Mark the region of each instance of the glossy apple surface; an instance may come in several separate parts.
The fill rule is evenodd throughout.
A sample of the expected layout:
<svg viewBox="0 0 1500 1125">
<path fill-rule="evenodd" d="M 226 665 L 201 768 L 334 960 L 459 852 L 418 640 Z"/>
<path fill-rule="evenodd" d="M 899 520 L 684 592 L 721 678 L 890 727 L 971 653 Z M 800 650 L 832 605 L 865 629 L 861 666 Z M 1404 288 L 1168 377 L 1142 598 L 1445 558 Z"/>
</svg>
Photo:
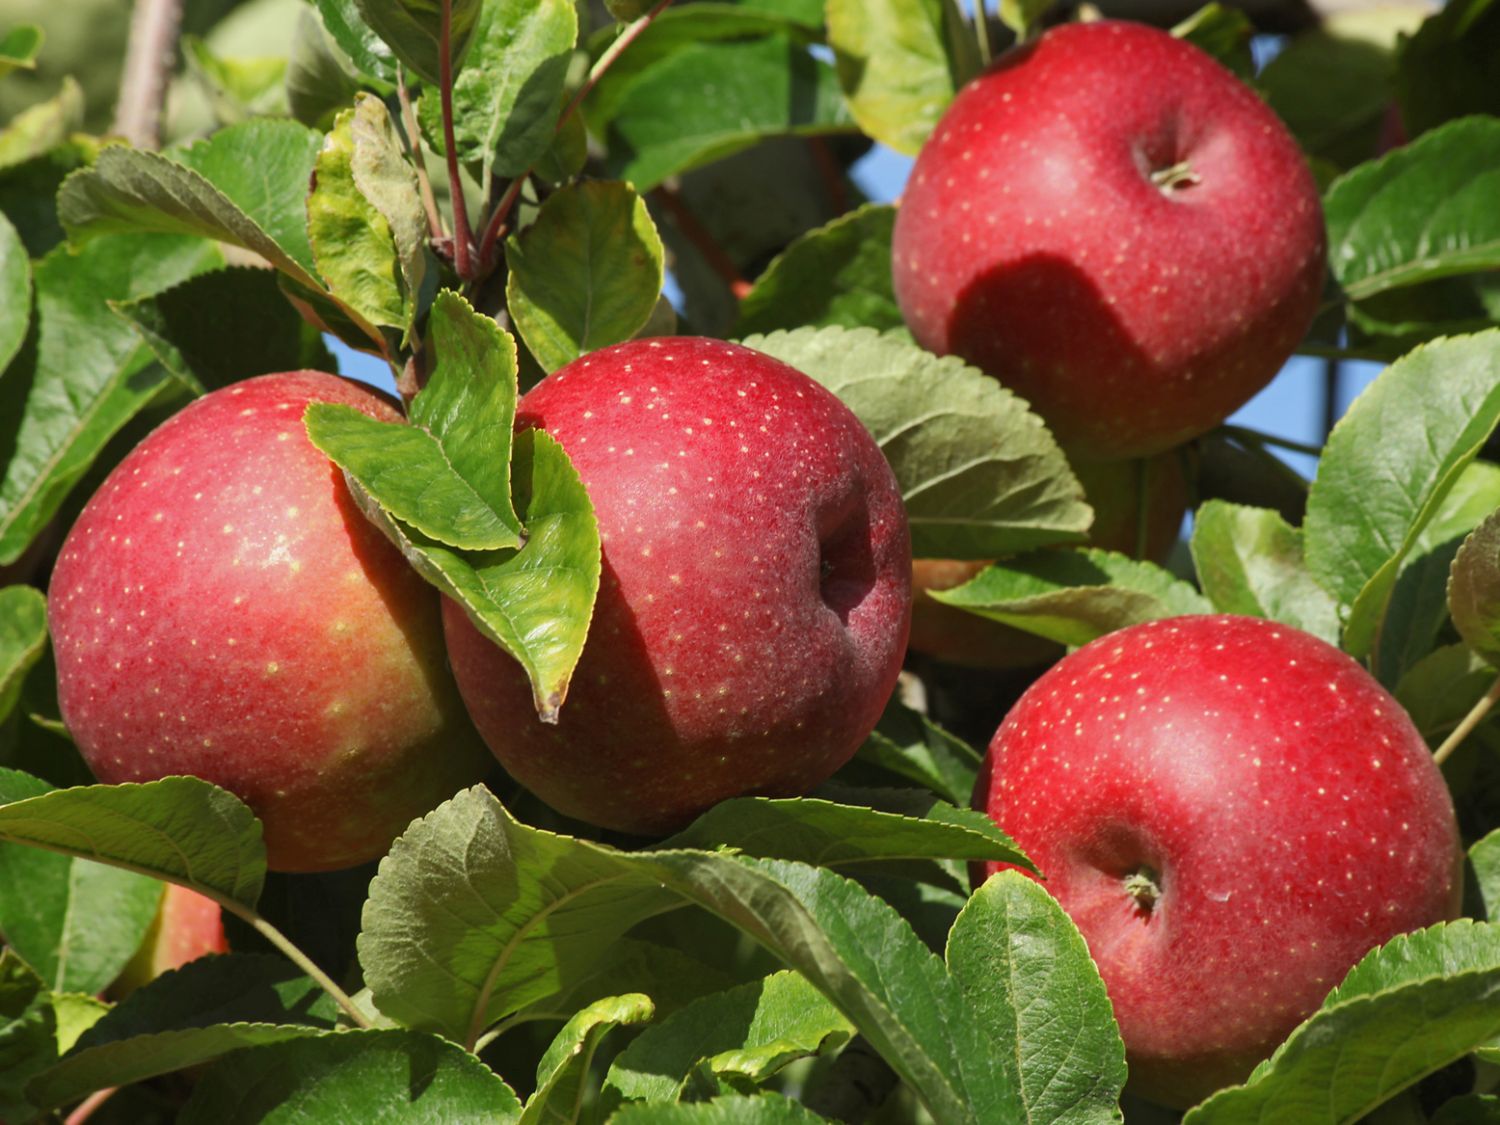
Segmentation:
<svg viewBox="0 0 1500 1125">
<path fill-rule="evenodd" d="M 1166 1104 L 1182 1107 L 1248 1075 L 1369 949 L 1398 934 L 1458 916 L 1462 856 L 1450 796 L 1428 749 L 1402 709 L 1353 659 L 1305 633 L 1266 620 L 1204 615 L 1153 622 L 1104 636 L 1057 663 L 1030 688 L 996 731 L 975 799 L 1036 863 L 1049 890 L 1079 926 L 1100 969 L 1125 1040 L 1132 1090 Z"/>
<path fill-rule="evenodd" d="M 627 343 L 583 357 L 544 380 L 521 400 L 519 424 L 542 428 L 561 442 L 589 490 L 603 537 L 603 575 L 590 634 L 556 727 L 539 722 L 520 666 L 480 634 L 451 602 L 444 609 L 451 660 L 470 713 L 500 762 L 513 776 L 556 809 L 596 825 L 642 834 L 669 832 L 720 799 L 745 794 L 799 795 L 823 781 L 851 756 L 877 720 L 895 682 L 905 647 L 909 615 L 910 549 L 905 513 L 892 472 L 870 434 L 837 398 L 800 372 L 756 351 L 708 339 L 674 338 Z"/>
<path fill-rule="evenodd" d="M 1324 229 L 1317 187 L 1291 135 L 1258 96 L 1206 53 L 1166 33 L 1142 25 L 1108 21 L 1061 26 L 1002 58 L 960 92 L 921 151 L 905 190 L 893 233 L 893 277 L 898 302 L 917 341 L 935 353 L 962 355 L 1029 400 L 1068 449 L 1097 460 L 1164 451 L 1215 426 L 1271 379 L 1304 335 L 1315 311 L 1324 275 Z"/>
<path fill-rule="evenodd" d="M 151 433 L 108 477 L 67 535 L 50 585 L 49 608 L 63 717 L 91 768 L 102 782 L 144 781 L 174 774 L 193 774 L 235 792 L 262 818 L 271 867 L 295 872 L 350 866 L 380 855 L 409 821 L 482 776 L 488 759 L 467 721 L 446 664 L 437 596 L 356 508 L 338 470 L 307 440 L 301 416 L 313 400 L 349 404 L 376 418 L 395 420 L 396 410 L 370 389 L 320 372 L 292 372 L 251 379 L 200 398 Z"/>
</svg>

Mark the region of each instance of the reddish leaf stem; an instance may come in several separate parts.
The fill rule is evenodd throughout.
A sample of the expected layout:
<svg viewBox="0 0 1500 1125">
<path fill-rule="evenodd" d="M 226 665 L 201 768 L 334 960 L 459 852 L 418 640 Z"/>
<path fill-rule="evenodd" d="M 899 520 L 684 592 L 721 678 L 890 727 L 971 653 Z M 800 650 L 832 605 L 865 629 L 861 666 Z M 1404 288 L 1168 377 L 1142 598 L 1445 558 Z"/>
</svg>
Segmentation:
<svg viewBox="0 0 1500 1125">
<path fill-rule="evenodd" d="M 703 256 L 708 265 L 728 286 L 736 300 L 742 300 L 753 287 L 741 274 L 737 266 L 711 232 L 707 229 L 677 192 L 661 185 L 651 192 L 668 213 L 684 235 Z"/>
<path fill-rule="evenodd" d="M 559 132 L 614 62 L 640 35 L 669 4 L 672 0 L 658 0 L 649 11 L 626 27 L 594 64 L 584 82 L 569 101 L 559 116 L 555 130 Z M 499 239 L 505 234 L 508 217 L 531 170 L 529 169 L 513 179 L 491 215 L 480 242 L 479 257 L 482 269 L 486 271 L 494 268 Z"/>
<path fill-rule="evenodd" d="M 465 282 L 475 277 L 472 232 L 469 223 L 457 151 L 453 106 L 453 74 L 451 20 L 452 16 L 452 0 L 442 0 L 440 11 L 439 72 L 439 87 L 451 202 L 454 220 L 454 264 L 457 273 Z"/>
<path fill-rule="evenodd" d="M 109 1087 L 94 1092 L 76 1106 L 64 1120 L 64 1125 L 83 1125 L 96 1110 L 117 1091 L 118 1087 Z"/>
<path fill-rule="evenodd" d="M 416 170 L 421 198 L 427 217 L 430 236 L 435 239 L 444 238 L 447 232 L 437 205 L 426 166 L 420 131 L 403 70 L 398 63 L 397 76 L 397 95 L 409 148 Z"/>
</svg>

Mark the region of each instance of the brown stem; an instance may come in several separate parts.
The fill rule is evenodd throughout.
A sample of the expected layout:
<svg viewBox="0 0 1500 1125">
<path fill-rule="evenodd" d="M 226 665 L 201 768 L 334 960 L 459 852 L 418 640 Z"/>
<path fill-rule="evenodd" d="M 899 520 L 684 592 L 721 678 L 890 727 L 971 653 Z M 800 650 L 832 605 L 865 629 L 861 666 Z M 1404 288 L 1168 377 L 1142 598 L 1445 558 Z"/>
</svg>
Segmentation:
<svg viewBox="0 0 1500 1125">
<path fill-rule="evenodd" d="M 1447 737 L 1434 753 L 1434 761 L 1439 765 L 1443 764 L 1459 745 L 1479 724 L 1500 699 L 1500 678 L 1497 678 L 1484 697 L 1480 699 L 1459 724 Z"/>
<path fill-rule="evenodd" d="M 678 193 L 664 186 L 658 186 L 652 193 L 666 210 L 683 234 L 703 256 L 708 265 L 729 287 L 736 300 L 743 299 L 753 286 L 744 279 L 736 265 L 714 236 L 702 223 Z"/>
<path fill-rule="evenodd" d="M 136 0 L 133 11 L 113 130 L 138 148 L 154 149 L 160 146 L 160 127 L 168 80 L 174 62 L 184 0 Z"/>
<path fill-rule="evenodd" d="M 620 55 L 655 19 L 672 0 L 658 0 L 648 12 L 630 24 L 603 53 L 591 69 L 584 82 L 569 101 L 559 116 L 555 130 L 560 131 L 609 68 Z M 479 259 L 483 270 L 494 269 L 497 244 L 505 232 L 509 215 L 531 170 L 529 167 L 525 172 L 513 179 L 489 219 L 479 244 Z"/>
<path fill-rule="evenodd" d="M 437 239 L 445 237 L 447 232 L 437 205 L 426 166 L 419 126 L 410 97 L 410 91 L 404 77 L 404 73 L 398 63 L 397 76 L 397 94 L 404 128 L 407 134 L 409 150 L 415 165 L 421 198 L 427 217 L 430 237 Z"/>
<path fill-rule="evenodd" d="M 835 217 L 845 214 L 850 208 L 850 202 L 842 168 L 824 137 L 809 137 L 808 143 L 816 168 Z"/>
<path fill-rule="evenodd" d="M 442 0 L 440 12 L 440 33 L 439 86 L 447 163 L 450 183 L 450 197 L 454 219 L 454 259 L 455 269 L 460 278 L 467 281 L 474 277 L 473 244 L 460 172 L 454 125 L 451 20 L 453 0 Z"/>
</svg>

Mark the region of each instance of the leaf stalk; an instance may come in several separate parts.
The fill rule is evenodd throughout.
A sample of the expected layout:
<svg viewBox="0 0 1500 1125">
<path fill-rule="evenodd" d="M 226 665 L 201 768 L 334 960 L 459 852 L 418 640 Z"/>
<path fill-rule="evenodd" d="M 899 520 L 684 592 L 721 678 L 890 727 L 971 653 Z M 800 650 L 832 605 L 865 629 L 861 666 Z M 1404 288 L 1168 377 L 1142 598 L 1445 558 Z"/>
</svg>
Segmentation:
<svg viewBox="0 0 1500 1125">
<path fill-rule="evenodd" d="M 1447 737 L 1434 753 L 1433 757 L 1436 764 L 1440 766 L 1447 760 L 1461 743 L 1484 719 L 1500 698 L 1500 676 L 1495 681 L 1486 693 L 1465 716 L 1459 724 Z"/>
</svg>

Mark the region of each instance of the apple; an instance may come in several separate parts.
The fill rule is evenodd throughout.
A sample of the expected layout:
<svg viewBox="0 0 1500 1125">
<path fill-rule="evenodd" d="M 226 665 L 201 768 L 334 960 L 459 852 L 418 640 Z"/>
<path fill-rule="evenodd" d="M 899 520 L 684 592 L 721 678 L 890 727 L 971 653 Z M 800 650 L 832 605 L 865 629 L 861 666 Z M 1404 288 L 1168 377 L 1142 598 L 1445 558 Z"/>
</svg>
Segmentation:
<svg viewBox="0 0 1500 1125">
<path fill-rule="evenodd" d="M 587 487 L 598 518 L 603 546 L 602 578 L 589 636 L 556 726 L 539 722 L 522 668 L 477 631 L 452 602 L 443 607 L 451 662 L 471 716 L 505 770 L 558 811 L 599 826 L 647 836 L 671 831 L 721 799 L 742 795 L 800 796 L 848 760 L 875 724 L 893 688 L 906 644 L 910 597 L 910 546 L 906 516 L 895 478 L 872 436 L 836 397 L 796 369 L 753 350 L 709 339 L 666 338 L 634 341 L 588 354 L 542 381 L 521 400 L 517 424 L 543 429 L 561 442 Z"/>
<path fill-rule="evenodd" d="M 1178 540 L 1191 489 L 1187 467 L 1190 449 L 1176 449 L 1136 462 L 1088 462 L 1072 457 L 1072 466 L 1096 515 L 1088 536 L 1092 546 L 1136 556 L 1140 552 L 1141 497 L 1146 501 L 1144 558 L 1159 562 L 1168 555 Z M 950 589 L 967 582 L 992 562 L 918 558 L 913 560 L 913 606 L 909 650 L 952 664 L 979 669 L 1018 669 L 1048 663 L 1062 655 L 1063 647 L 1037 636 L 932 599 L 929 591 Z"/>
<path fill-rule="evenodd" d="M 1132 1091 L 1174 1107 L 1190 1106 L 1223 1085 L 1242 1081 L 1368 950 L 1393 936 L 1459 916 L 1462 856 L 1451 797 L 1426 745 L 1400 706 L 1355 660 L 1310 635 L 1271 621 L 1233 616 L 1190 616 L 1131 626 L 1079 648 L 1042 675 L 1004 719 L 989 748 L 975 800 L 1036 863 L 1049 890 L 1078 925 L 1103 976 L 1126 1047 Z"/>
<path fill-rule="evenodd" d="M 168 883 L 165 888 L 161 904 L 146 933 L 141 945 L 111 987 L 111 991 L 117 998 L 122 998 L 168 971 L 178 968 L 202 956 L 229 951 L 224 929 L 221 909 L 212 899 L 183 886 Z"/>
<path fill-rule="evenodd" d="M 893 282 L 902 313 L 919 344 L 937 353 L 961 355 L 1030 401 L 1068 449 L 1098 461 L 1158 452 L 1214 427 L 1270 380 L 1303 337 L 1315 312 L 1324 275 L 1324 229 L 1317 187 L 1293 138 L 1257 95 L 1202 50 L 1159 30 L 1122 21 L 1060 26 L 1002 57 L 958 94 L 916 160 L 897 214 L 893 238 Z"/>
<path fill-rule="evenodd" d="M 144 781 L 174 774 L 195 774 L 245 799 L 263 823 L 270 867 L 290 872 L 343 868 L 377 857 L 410 821 L 484 774 L 488 761 L 447 672 L 438 597 L 357 509 L 337 468 L 307 440 L 301 416 L 311 401 L 342 402 L 386 421 L 400 417 L 388 401 L 366 387 L 324 373 L 301 371 L 258 377 L 205 395 L 159 426 L 113 470 L 68 533 L 51 580 L 48 602 L 63 719 L 93 772 L 103 782 Z"/>
</svg>

